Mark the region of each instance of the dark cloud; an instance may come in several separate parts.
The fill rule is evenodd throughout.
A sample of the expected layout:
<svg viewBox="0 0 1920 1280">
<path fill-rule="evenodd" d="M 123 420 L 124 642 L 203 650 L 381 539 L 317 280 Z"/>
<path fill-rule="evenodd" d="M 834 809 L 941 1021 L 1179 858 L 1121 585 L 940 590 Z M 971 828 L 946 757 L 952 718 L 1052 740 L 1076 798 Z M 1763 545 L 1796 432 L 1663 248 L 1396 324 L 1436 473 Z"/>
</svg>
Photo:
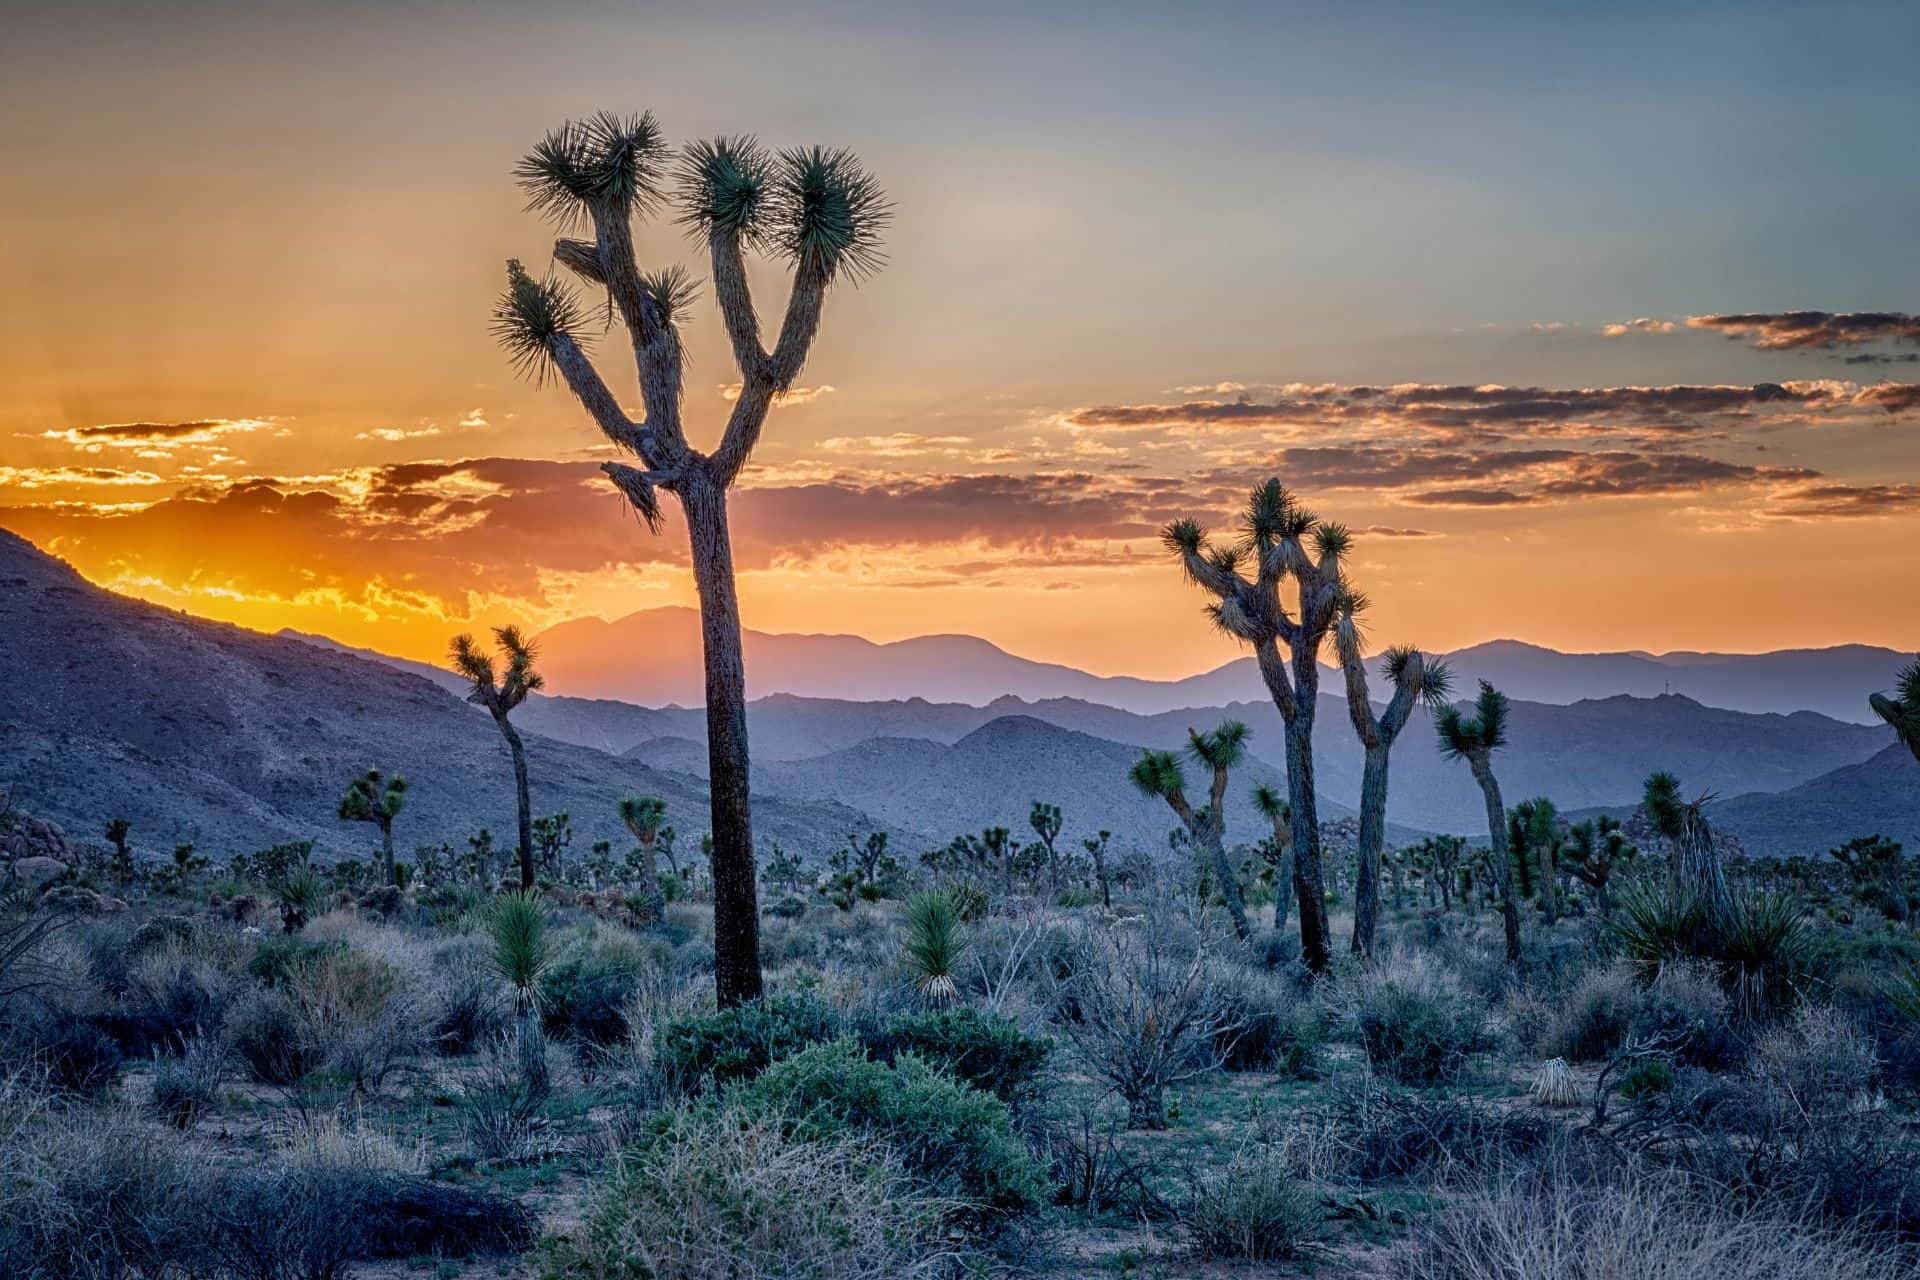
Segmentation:
<svg viewBox="0 0 1920 1280">
<path fill-rule="evenodd" d="M 1780 492 L 1760 513 L 1766 517 L 1781 519 L 1869 518 L 1920 511 L 1920 484 L 1855 485 L 1842 483 L 1806 484 Z"/>
<path fill-rule="evenodd" d="M 1795 311 L 1791 312 L 1719 314 L 1688 317 L 1688 327 L 1723 333 L 1734 340 L 1745 340 L 1755 349 L 1773 351 L 1829 350 L 1881 341 L 1920 343 L 1920 316 L 1897 312 L 1840 313 L 1821 311 Z"/>
<path fill-rule="evenodd" d="M 1382 525 L 1373 525 L 1358 531 L 1364 535 L 1392 539 L 1424 539 L 1444 536 L 1436 531 L 1413 528 L 1404 528 Z"/>
<path fill-rule="evenodd" d="M 164 423 L 142 422 L 98 425 L 71 429 L 67 434 L 80 440 L 135 438 L 162 440 L 201 433 L 226 425 L 223 420 L 199 420 L 186 422 Z"/>
<path fill-rule="evenodd" d="M 1407 494 L 1404 500 L 1417 505 L 1483 508 L 1532 505 L 1544 500 L 1536 495 L 1519 493 L 1506 489 L 1472 488 L 1455 488 Z"/>
</svg>

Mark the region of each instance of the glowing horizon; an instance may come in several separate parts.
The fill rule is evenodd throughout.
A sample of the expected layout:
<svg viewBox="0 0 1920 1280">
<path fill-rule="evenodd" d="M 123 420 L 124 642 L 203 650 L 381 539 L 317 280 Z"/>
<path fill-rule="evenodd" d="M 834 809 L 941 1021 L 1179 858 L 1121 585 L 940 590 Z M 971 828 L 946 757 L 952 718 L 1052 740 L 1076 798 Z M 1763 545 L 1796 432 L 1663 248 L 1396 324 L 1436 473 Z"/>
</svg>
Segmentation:
<svg viewBox="0 0 1920 1280">
<path fill-rule="evenodd" d="M 1371 635 L 1442 651 L 1508 638 L 1568 651 L 1763 651 L 1857 642 L 1914 648 L 1920 603 L 1902 591 L 1920 535 L 1920 263 L 1909 250 L 1920 181 L 1900 159 L 1919 91 L 1901 57 L 1920 16 L 1864 6 L 1857 23 L 1769 9 L 1731 25 L 1619 10 L 1368 21 L 1338 10 L 1237 8 L 1131 17 L 1098 32 L 1049 14 L 1002 14 L 991 44 L 954 14 L 578 13 L 537 22 L 503 6 L 462 22 L 351 5 L 319 14 L 211 5 L 174 23 L 135 7 L 79 32 L 52 10 L 22 15 L 0 60 L 7 171 L 25 179 L 0 211 L 0 520 L 102 585 L 207 617 L 437 661 L 454 631 L 693 603 L 678 523 L 651 538 L 597 475 L 598 437 L 563 389 L 517 383 L 485 326 L 507 256 L 544 262 L 551 230 L 523 209 L 508 168 L 546 127 L 599 107 L 655 110 L 676 140 L 756 128 L 771 144 L 842 143 L 860 152 L 898 203 L 887 271 L 833 297 L 803 388 L 776 411 L 734 504 L 745 625 L 764 632 L 981 636 L 1018 655 L 1101 673 L 1177 679 L 1235 658 L 1155 539 L 1175 515 L 1226 525 L 1240 492 L 1271 473 L 1361 535 L 1353 569 L 1374 603 Z M 716 314 L 701 301 L 689 325 L 688 407 L 695 436 L 710 441 L 735 379 Z M 649 262 L 700 261 L 666 219 L 640 234 Z M 89 192 L 101 155 L 115 158 L 111 199 Z M 754 263 L 756 286 L 780 300 L 775 265 Z M 761 74 L 726 75 L 750 52 Z"/>
</svg>

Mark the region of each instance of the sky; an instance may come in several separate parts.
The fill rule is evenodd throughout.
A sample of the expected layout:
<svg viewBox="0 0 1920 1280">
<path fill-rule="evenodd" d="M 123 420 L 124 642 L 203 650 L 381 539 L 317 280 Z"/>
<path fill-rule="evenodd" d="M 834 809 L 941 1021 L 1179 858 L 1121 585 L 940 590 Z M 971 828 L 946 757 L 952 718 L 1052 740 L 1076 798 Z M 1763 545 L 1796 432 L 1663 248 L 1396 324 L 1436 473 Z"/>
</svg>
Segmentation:
<svg viewBox="0 0 1920 1280">
<path fill-rule="evenodd" d="M 510 169 L 548 128 L 599 109 L 653 112 L 677 142 L 734 133 L 856 150 L 894 201 L 884 272 L 835 290 L 799 389 L 777 408 L 732 505 L 745 624 L 756 629 L 903 636 L 958 631 L 1099 673 L 1178 677 L 1234 658 L 1155 535 L 1182 515 L 1228 531 L 1241 495 L 1271 474 L 1359 535 L 1351 572 L 1372 600 L 1371 635 L 1440 651 L 1503 636 L 1574 650 L 1762 649 L 1855 642 L 1920 645 L 1920 597 L 1908 588 L 1920 535 L 1920 80 L 1911 69 L 1920 13 L 1913 5 L 1280 6 L 60 5 L 13 4 L 0 62 L 0 521 L 114 590 L 256 629 L 294 628 L 430 660 L 456 631 L 693 602 L 683 529 L 650 535 L 596 469 L 611 453 L 564 388 L 518 380 L 487 329 L 507 257 L 545 265 L 555 230 L 526 208 Z M 688 324 L 687 420 L 697 444 L 713 442 L 737 376 L 716 314 L 698 303 Z M 641 257 L 700 271 L 704 254 L 666 218 L 639 228 Z M 768 318 L 784 303 L 782 262 L 750 264 Z M 618 341 L 594 349 L 617 394 L 638 399 Z"/>
</svg>

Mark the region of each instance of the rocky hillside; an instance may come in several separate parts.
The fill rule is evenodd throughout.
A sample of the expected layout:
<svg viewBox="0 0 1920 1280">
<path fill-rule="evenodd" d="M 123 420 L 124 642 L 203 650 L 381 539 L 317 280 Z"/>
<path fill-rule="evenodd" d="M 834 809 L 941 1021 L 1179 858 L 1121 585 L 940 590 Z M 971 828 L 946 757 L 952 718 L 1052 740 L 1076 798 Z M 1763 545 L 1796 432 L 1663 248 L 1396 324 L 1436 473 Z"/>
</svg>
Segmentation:
<svg viewBox="0 0 1920 1280">
<path fill-rule="evenodd" d="M 107 593 L 12 534 L 0 530 L 0 661 L 13 675 L 9 696 L 0 703 L 0 782 L 23 807 L 81 837 L 95 836 L 110 816 L 129 819 L 136 848 L 158 855 L 185 841 L 218 858 L 291 839 L 311 839 L 330 856 L 365 853 L 372 828 L 337 822 L 334 807 L 349 778 L 373 764 L 403 774 L 414 784 L 396 831 L 400 846 L 463 840 L 482 825 L 509 834 L 515 824 L 507 753 L 490 719 L 430 680 L 380 662 L 188 616 Z M 528 734 L 535 812 L 570 812 L 578 848 L 600 838 L 625 841 L 612 808 L 621 794 L 660 793 L 685 833 L 705 829 L 705 788 L 696 778 L 657 771 L 591 748 Z M 864 815 L 833 804 L 796 804 L 769 797 L 756 802 L 755 819 L 767 836 L 799 848 L 821 848 L 867 822 Z"/>
<path fill-rule="evenodd" d="M 1903 843 L 1910 854 L 1920 854 L 1920 764 L 1905 747 L 1895 743 L 1867 760 L 1831 771 L 1802 785 L 1777 793 L 1736 794 L 1709 807 L 1710 821 L 1738 834 L 1750 853 L 1765 856 L 1816 855 L 1855 836 L 1880 834 Z"/>
</svg>

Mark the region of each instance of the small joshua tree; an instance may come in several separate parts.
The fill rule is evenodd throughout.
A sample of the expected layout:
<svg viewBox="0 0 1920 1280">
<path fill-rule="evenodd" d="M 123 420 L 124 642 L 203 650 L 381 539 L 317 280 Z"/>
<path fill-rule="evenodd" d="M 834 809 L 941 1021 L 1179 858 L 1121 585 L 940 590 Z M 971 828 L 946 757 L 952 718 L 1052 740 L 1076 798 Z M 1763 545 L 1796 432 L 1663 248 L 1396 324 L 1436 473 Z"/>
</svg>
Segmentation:
<svg viewBox="0 0 1920 1280">
<path fill-rule="evenodd" d="M 1189 751 L 1195 760 L 1212 771 L 1209 805 L 1197 811 L 1186 796 L 1186 777 L 1179 757 L 1167 751 L 1148 751 L 1134 763 L 1128 778 L 1141 793 L 1163 799 L 1179 819 L 1193 846 L 1209 860 L 1211 873 L 1217 878 L 1236 935 L 1244 940 L 1251 932 L 1237 878 L 1224 853 L 1224 805 L 1230 770 L 1244 759 L 1246 741 L 1252 731 L 1243 723 L 1229 720 L 1207 734 L 1189 729 Z"/>
<path fill-rule="evenodd" d="M 1569 830 L 1569 840 L 1564 850 L 1566 870 L 1594 891 L 1596 908 L 1603 917 L 1611 911 L 1609 883 L 1617 868 L 1637 856 L 1637 847 L 1627 841 L 1618 820 L 1603 814 L 1573 825 Z"/>
<path fill-rule="evenodd" d="M 1492 873 L 1499 895 L 1504 927 L 1506 959 L 1517 967 L 1521 962 L 1520 912 L 1511 855 L 1508 847 L 1506 811 L 1491 763 L 1492 752 L 1505 746 L 1509 707 L 1507 697 L 1488 682 L 1482 679 L 1472 718 L 1465 715 L 1458 706 L 1448 705 L 1436 717 L 1442 755 L 1451 760 L 1465 760 L 1482 791 L 1490 829 Z"/>
<path fill-rule="evenodd" d="M 632 835 L 639 850 L 640 913 L 644 921 L 651 922 L 660 919 L 664 913 L 665 897 L 661 886 L 656 853 L 666 810 L 665 801 L 655 796 L 629 796 L 620 801 L 618 809 L 620 819 Z"/>
<path fill-rule="evenodd" d="M 1529 896 L 1533 875 L 1537 872 L 1540 903 L 1547 923 L 1553 925 L 1559 917 L 1558 855 L 1563 841 L 1563 825 L 1552 799 L 1543 796 L 1517 804 L 1509 815 L 1509 843 L 1521 880 L 1520 892 L 1523 898 Z"/>
<path fill-rule="evenodd" d="M 109 821 L 105 829 L 105 838 L 112 844 L 114 851 L 109 870 L 119 884 L 131 884 L 138 874 L 138 866 L 131 852 L 129 840 L 131 828 L 129 821 L 122 817 L 115 817 Z"/>
<path fill-rule="evenodd" d="M 544 679 L 535 669 L 536 651 L 533 643 L 512 626 L 496 629 L 494 635 L 504 662 L 504 671 L 496 671 L 495 658 L 480 651 L 469 634 L 456 635 L 449 650 L 454 670 L 472 683 L 467 701 L 485 708 L 496 722 L 510 750 L 516 790 L 519 866 L 522 891 L 532 890 L 535 880 L 535 860 L 525 747 L 509 716 L 531 693 L 543 687 Z"/>
<path fill-rule="evenodd" d="M 1869 695 L 1870 708 L 1894 729 L 1899 740 L 1920 761 L 1920 656 L 1897 674 L 1897 697 L 1891 698 L 1879 693 Z"/>
<path fill-rule="evenodd" d="M 1331 959 L 1323 908 L 1308 910 L 1309 899 L 1324 903 L 1312 738 L 1318 697 L 1320 652 L 1350 597 L 1341 561 L 1353 541 L 1344 525 L 1323 524 L 1274 478 L 1253 489 L 1240 520 L 1240 538 L 1229 544 L 1212 544 L 1198 522 L 1182 519 L 1163 531 L 1164 544 L 1178 557 L 1189 578 L 1215 598 L 1206 611 L 1219 628 L 1253 648 L 1263 680 L 1284 722 L 1290 815 L 1301 917 L 1303 960 L 1312 972 L 1324 973 Z M 1296 586 L 1294 607 L 1286 605 L 1281 594 L 1290 577 Z M 1252 578 L 1240 571 L 1250 564 Z"/>
<path fill-rule="evenodd" d="M 1342 598 L 1341 614 L 1335 628 L 1335 647 L 1346 679 L 1348 713 L 1364 750 L 1356 861 L 1355 915 L 1351 946 L 1354 954 L 1365 955 L 1373 949 L 1379 911 L 1379 882 L 1385 837 L 1389 752 L 1418 703 L 1444 707 L 1451 680 L 1446 667 L 1409 646 L 1395 646 L 1384 651 L 1384 670 L 1394 689 L 1384 709 L 1376 716 L 1371 703 L 1359 619 L 1367 604 L 1365 597 L 1349 590 Z"/>
<path fill-rule="evenodd" d="M 1276 930 L 1284 928 L 1295 894 L 1296 866 L 1293 850 L 1289 803 L 1273 786 L 1263 783 L 1256 785 L 1252 793 L 1255 806 L 1272 827 L 1272 835 L 1263 845 L 1263 851 L 1273 868 L 1276 897 L 1274 909 L 1274 926 Z"/>
<path fill-rule="evenodd" d="M 1111 910 L 1109 878 L 1105 860 L 1106 849 L 1113 833 L 1103 829 L 1096 836 L 1083 838 L 1082 845 L 1089 857 L 1101 897 L 1103 908 Z"/>
<path fill-rule="evenodd" d="M 350 784 L 339 805 L 340 820 L 373 823 L 381 835 L 383 884 L 396 887 L 400 880 L 393 845 L 393 822 L 402 809 L 408 784 L 405 779 L 397 775 L 387 776 L 379 768 L 373 768 Z"/>
<path fill-rule="evenodd" d="M 1038 801 L 1034 801 L 1029 814 L 1029 824 L 1039 838 L 1039 842 L 1043 849 L 1048 871 L 1050 889 L 1057 894 L 1060 888 L 1060 863 L 1056 848 L 1056 843 L 1063 826 L 1062 812 L 1058 806 Z"/>
<path fill-rule="evenodd" d="M 558 883 L 567 881 L 566 854 L 571 845 L 572 833 L 569 813 L 562 812 L 536 819 L 532 826 L 538 866 L 545 872 L 551 881 Z"/>
<path fill-rule="evenodd" d="M 689 443 L 683 421 L 685 356 L 679 331 L 696 294 L 691 278 L 679 267 L 648 273 L 638 265 L 632 221 L 656 212 L 665 201 L 673 155 L 654 117 L 602 114 L 552 131 L 522 162 L 515 173 L 534 207 L 565 226 L 585 225 L 591 240 L 558 239 L 554 259 L 594 287 L 604 288 L 632 343 L 644 418 L 633 422 L 583 350 L 589 312 L 561 282 L 533 280 L 516 262 L 508 264 L 508 290 L 495 309 L 495 331 L 517 365 L 538 378 L 557 372 L 613 446 L 634 456 L 641 466 L 609 461 L 601 469 L 652 529 L 660 524 L 659 489 L 676 495 L 686 522 L 702 623 L 714 859 L 716 990 L 723 1007 L 761 994 L 742 633 L 725 500 L 756 446 L 774 400 L 792 389 L 820 327 L 824 301 L 834 284 L 876 271 L 884 260 L 878 244 L 891 212 L 880 187 L 851 152 L 817 147 L 770 153 L 749 137 L 725 137 L 688 144 L 676 168 L 678 221 L 708 249 L 714 291 L 741 380 L 719 447 L 707 454 Z M 783 258 L 793 267 L 786 313 L 773 349 L 766 350 L 747 275 L 746 254 L 757 250 Z"/>
</svg>

